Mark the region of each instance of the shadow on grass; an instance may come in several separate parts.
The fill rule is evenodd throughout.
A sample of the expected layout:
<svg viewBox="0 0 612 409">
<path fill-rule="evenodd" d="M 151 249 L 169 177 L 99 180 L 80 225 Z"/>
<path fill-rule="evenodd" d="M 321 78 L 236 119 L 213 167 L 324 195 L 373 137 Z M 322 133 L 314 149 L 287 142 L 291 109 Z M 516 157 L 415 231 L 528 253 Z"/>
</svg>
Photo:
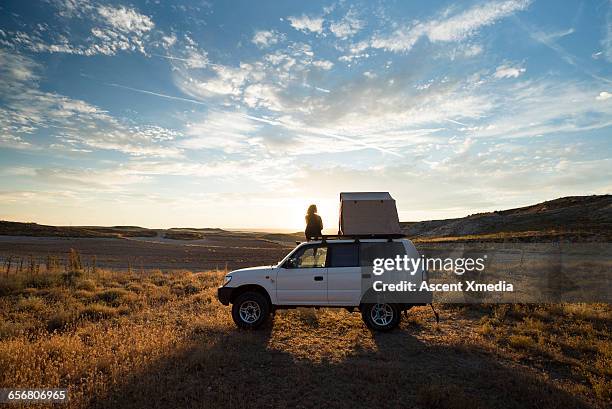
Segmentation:
<svg viewBox="0 0 612 409">
<path fill-rule="evenodd" d="M 341 362 L 316 362 L 297 358 L 288 352 L 268 347 L 274 323 L 268 323 L 264 329 L 252 332 L 223 328 L 208 328 L 192 334 L 192 343 L 172 356 L 167 357 L 140 373 L 134 374 L 104 396 L 94 397 L 90 403 L 89 408 L 184 408 L 303 407 L 307 408 L 330 407 L 503 408 L 586 408 L 585 403 L 568 393 L 542 381 L 523 369 L 506 367 L 497 362 L 494 357 L 468 345 L 446 347 L 424 343 L 416 338 L 406 328 L 383 334 L 373 334 L 376 350 L 357 349 Z"/>
</svg>

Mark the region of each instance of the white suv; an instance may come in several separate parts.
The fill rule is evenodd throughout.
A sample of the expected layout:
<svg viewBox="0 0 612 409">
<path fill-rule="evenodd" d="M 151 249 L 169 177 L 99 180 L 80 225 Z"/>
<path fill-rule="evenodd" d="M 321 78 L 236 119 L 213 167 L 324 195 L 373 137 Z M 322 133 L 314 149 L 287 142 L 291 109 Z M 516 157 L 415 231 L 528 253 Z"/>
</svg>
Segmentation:
<svg viewBox="0 0 612 409">
<path fill-rule="evenodd" d="M 238 269 L 226 275 L 223 285 L 218 288 L 218 300 L 225 305 L 232 303 L 232 317 L 238 328 L 253 329 L 262 325 L 274 310 L 301 307 L 342 307 L 350 311 L 359 310 L 366 325 L 371 329 L 380 331 L 391 330 L 399 324 L 402 312 L 416 305 L 424 305 L 432 301 L 421 297 L 418 301 L 401 299 L 392 302 L 388 296 L 383 301 L 375 295 L 367 297 L 372 294 L 373 269 L 374 259 L 402 257 L 418 258 L 419 254 L 411 241 L 404 238 L 363 238 L 334 236 L 329 238 L 301 243 L 276 265 Z M 418 286 L 427 279 L 427 271 L 421 270 L 407 277 Z"/>
</svg>

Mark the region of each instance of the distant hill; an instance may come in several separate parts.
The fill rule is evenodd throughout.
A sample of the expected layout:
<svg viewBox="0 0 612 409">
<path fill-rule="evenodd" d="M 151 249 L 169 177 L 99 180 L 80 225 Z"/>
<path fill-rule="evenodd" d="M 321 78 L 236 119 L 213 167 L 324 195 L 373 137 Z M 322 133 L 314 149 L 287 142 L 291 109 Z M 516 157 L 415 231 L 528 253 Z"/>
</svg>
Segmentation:
<svg viewBox="0 0 612 409">
<path fill-rule="evenodd" d="M 402 230 L 411 238 L 424 241 L 457 240 L 473 239 L 480 240 L 515 238 L 523 240 L 545 240 L 562 238 L 609 241 L 612 237 L 612 195 L 594 195 L 592 196 L 574 196 L 561 198 L 520 208 L 476 214 L 461 218 L 415 222 L 401 222 Z"/>
<path fill-rule="evenodd" d="M 156 237 L 158 231 L 135 226 L 113 226 L 109 227 L 89 226 L 57 226 L 43 225 L 35 223 L 28 223 L 4 221 L 0 221 L 0 235 L 30 236 L 45 237 L 71 237 L 94 238 L 142 237 Z"/>
<path fill-rule="evenodd" d="M 272 243 L 292 243 L 303 238 L 303 233 L 293 233 L 289 234 L 277 233 L 229 231 L 218 228 L 185 228 L 151 229 L 135 226 L 113 226 L 109 227 L 93 226 L 55 226 L 20 222 L 0 221 L 0 236 L 62 237 L 83 238 L 147 238 L 158 241 L 162 239 L 183 241 L 206 240 L 213 245 L 220 240 L 225 240 L 229 238 L 243 241 L 246 246 L 250 240 L 266 241 Z"/>
</svg>

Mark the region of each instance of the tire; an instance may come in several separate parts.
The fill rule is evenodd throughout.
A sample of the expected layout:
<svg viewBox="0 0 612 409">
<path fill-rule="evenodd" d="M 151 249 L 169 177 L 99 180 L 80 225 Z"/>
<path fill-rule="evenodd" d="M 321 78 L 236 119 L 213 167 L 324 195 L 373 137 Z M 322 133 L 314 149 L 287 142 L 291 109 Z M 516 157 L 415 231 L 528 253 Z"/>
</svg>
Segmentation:
<svg viewBox="0 0 612 409">
<path fill-rule="evenodd" d="M 236 298 L 232 306 L 232 317 L 237 327 L 243 329 L 255 329 L 261 326 L 268 318 L 270 314 L 270 306 L 265 296 L 258 292 L 245 292 Z"/>
<path fill-rule="evenodd" d="M 364 305 L 361 311 L 363 320 L 370 330 L 385 332 L 383 331 L 389 331 L 395 328 L 399 325 L 401 318 L 401 312 L 396 304 L 379 303 L 381 304 L 364 304 Z"/>
</svg>

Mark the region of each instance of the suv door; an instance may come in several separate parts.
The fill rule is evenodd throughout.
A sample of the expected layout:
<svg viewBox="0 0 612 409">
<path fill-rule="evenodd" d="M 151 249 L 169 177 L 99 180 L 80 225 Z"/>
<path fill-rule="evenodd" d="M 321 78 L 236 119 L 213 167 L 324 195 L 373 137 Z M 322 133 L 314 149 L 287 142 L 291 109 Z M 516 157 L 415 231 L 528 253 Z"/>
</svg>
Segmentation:
<svg viewBox="0 0 612 409">
<path fill-rule="evenodd" d="M 324 244 L 314 244 L 300 247 L 278 270 L 276 290 L 277 294 L 277 303 L 280 305 L 327 305 L 327 270 L 326 266 L 327 248 Z"/>
<path fill-rule="evenodd" d="M 328 301 L 329 305 L 344 306 L 358 306 L 361 298 L 361 268 L 359 262 L 359 243 L 328 243 Z"/>
</svg>

